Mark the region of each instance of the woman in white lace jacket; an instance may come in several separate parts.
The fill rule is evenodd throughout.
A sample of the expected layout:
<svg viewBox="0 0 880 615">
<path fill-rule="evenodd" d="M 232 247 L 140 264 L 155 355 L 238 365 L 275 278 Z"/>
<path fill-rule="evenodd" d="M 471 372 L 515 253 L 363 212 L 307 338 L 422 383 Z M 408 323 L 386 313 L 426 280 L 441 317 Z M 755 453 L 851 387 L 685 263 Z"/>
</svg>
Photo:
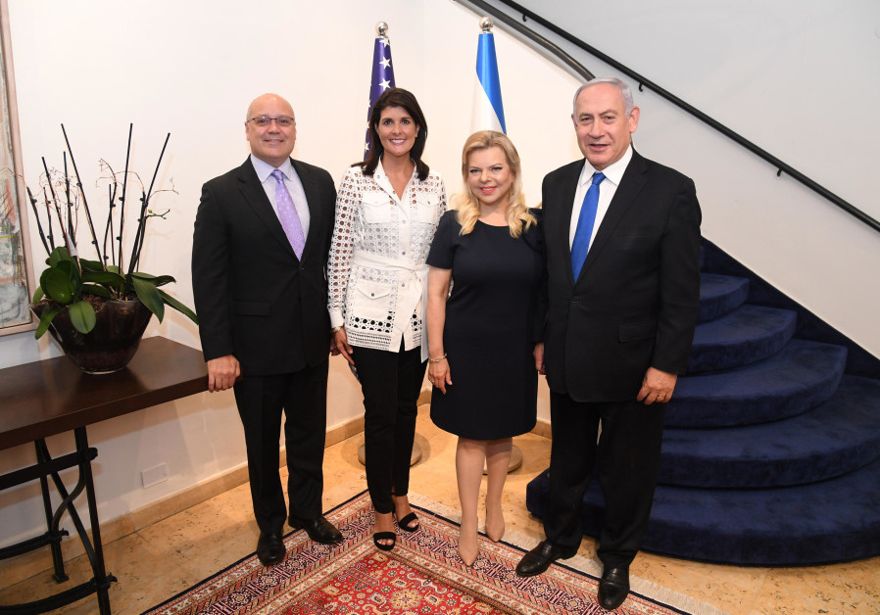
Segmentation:
<svg viewBox="0 0 880 615">
<path fill-rule="evenodd" d="M 390 550 L 395 545 L 394 517 L 404 531 L 418 530 L 418 521 L 407 500 L 410 461 L 417 413 L 417 402 L 428 356 L 424 322 L 427 256 L 438 221 L 447 206 L 444 183 L 421 159 L 427 135 L 427 125 L 416 98 L 406 90 L 395 88 L 386 90 L 373 107 L 370 117 L 371 149 L 365 161 L 349 168 L 338 191 L 335 223 L 328 266 L 329 298 L 328 303 L 335 350 L 355 368 L 364 393 L 367 484 L 375 511 L 374 542 L 379 549 Z"/>
</svg>

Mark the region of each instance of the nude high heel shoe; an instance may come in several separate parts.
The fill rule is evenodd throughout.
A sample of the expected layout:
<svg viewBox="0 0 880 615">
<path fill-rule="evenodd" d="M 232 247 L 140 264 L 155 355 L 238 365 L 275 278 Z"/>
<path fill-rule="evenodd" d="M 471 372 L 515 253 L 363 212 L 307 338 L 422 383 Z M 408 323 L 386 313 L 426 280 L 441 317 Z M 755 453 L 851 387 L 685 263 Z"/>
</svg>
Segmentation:
<svg viewBox="0 0 880 615">
<path fill-rule="evenodd" d="M 471 567 L 479 555 L 478 536 L 475 528 L 471 530 L 462 526 L 460 530 L 458 549 L 460 557 L 467 567 Z"/>
<path fill-rule="evenodd" d="M 503 514 L 499 506 L 497 515 L 493 515 L 490 511 L 490 509 L 487 505 L 486 512 L 485 531 L 487 536 L 494 542 L 499 542 L 503 537 L 505 532 L 506 526 Z"/>
</svg>

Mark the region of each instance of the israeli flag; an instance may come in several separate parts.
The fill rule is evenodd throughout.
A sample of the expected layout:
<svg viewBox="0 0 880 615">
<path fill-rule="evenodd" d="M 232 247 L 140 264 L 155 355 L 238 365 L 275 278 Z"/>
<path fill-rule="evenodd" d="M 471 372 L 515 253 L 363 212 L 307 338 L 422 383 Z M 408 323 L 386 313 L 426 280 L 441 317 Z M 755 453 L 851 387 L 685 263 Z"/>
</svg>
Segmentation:
<svg viewBox="0 0 880 615">
<path fill-rule="evenodd" d="M 493 33 L 486 29 L 479 35 L 476 66 L 477 83 L 475 88 L 474 105 L 472 117 L 472 131 L 495 130 L 506 134 L 506 128 Z"/>
</svg>

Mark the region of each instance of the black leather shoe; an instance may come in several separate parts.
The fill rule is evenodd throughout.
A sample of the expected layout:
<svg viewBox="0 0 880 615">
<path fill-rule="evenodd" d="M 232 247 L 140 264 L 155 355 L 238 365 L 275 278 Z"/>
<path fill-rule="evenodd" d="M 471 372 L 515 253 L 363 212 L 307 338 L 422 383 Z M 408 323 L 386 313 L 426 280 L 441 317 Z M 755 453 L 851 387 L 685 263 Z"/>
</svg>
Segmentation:
<svg viewBox="0 0 880 615">
<path fill-rule="evenodd" d="M 292 528 L 297 529 L 304 529 L 310 538 L 317 543 L 333 545 L 343 541 L 343 536 L 340 531 L 322 516 L 317 517 L 316 519 L 308 520 L 301 519 L 291 516 L 289 522 Z"/>
<path fill-rule="evenodd" d="M 269 532 L 261 533 L 257 542 L 256 553 L 259 560 L 263 565 L 268 566 L 275 564 L 283 560 L 286 552 L 286 548 L 283 542 L 282 537 L 280 532 Z"/>
<path fill-rule="evenodd" d="M 529 577 L 538 575 L 546 571 L 552 562 L 558 559 L 566 559 L 571 557 L 577 553 L 577 547 L 566 549 L 555 545 L 548 541 L 543 541 L 530 551 L 521 559 L 516 568 L 516 574 L 521 577 Z"/>
<path fill-rule="evenodd" d="M 598 597 L 599 602 L 602 607 L 607 610 L 614 610 L 624 602 L 630 590 L 628 569 L 625 565 L 620 567 L 605 568 L 599 584 Z"/>
</svg>

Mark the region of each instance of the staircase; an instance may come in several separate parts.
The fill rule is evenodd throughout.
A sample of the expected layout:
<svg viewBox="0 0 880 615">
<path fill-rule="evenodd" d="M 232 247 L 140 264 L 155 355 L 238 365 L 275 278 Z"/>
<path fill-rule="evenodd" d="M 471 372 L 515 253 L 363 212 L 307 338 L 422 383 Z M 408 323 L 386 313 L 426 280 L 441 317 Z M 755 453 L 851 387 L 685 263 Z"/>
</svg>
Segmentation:
<svg viewBox="0 0 880 615">
<path fill-rule="evenodd" d="M 679 378 L 673 400 L 668 404 L 660 476 L 649 526 L 642 545 L 645 550 L 693 560 L 749 565 L 804 565 L 846 561 L 880 554 L 880 362 L 740 265 L 708 241 L 704 243 L 700 314 L 687 374 Z M 584 532 L 597 537 L 603 511 L 602 495 L 595 479 L 584 498 Z M 527 486 L 527 508 L 540 518 L 547 508 L 550 484 L 545 471 Z"/>
</svg>

